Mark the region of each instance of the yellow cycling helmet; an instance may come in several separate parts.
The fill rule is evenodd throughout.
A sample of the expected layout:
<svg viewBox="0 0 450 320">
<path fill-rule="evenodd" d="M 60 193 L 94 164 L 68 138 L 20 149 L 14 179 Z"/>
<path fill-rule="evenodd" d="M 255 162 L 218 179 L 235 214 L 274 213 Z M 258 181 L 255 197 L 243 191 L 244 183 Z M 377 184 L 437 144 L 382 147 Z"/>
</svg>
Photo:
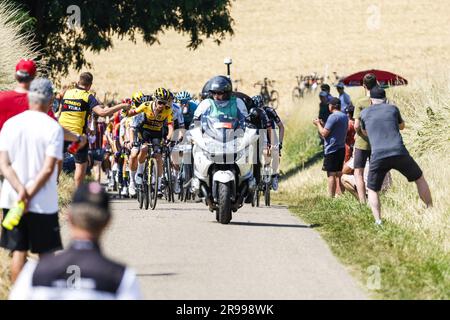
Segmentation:
<svg viewBox="0 0 450 320">
<path fill-rule="evenodd" d="M 140 106 L 138 105 L 142 104 L 144 95 L 143 94 L 141 91 L 137 91 L 139 92 L 134 92 L 132 96 L 132 101 L 136 106 Z"/>
<path fill-rule="evenodd" d="M 169 101 L 170 95 L 169 91 L 166 89 L 161 87 L 161 88 L 156 89 L 154 94 L 154 98 L 157 100 L 159 100 L 167 102 Z"/>
</svg>

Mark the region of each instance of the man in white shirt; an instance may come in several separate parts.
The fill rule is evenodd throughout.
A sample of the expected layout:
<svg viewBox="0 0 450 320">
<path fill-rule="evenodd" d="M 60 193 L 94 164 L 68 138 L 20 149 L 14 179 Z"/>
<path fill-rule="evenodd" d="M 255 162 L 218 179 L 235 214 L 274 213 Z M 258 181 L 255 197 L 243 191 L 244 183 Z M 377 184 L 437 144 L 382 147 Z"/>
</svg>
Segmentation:
<svg viewBox="0 0 450 320">
<path fill-rule="evenodd" d="M 0 169 L 5 177 L 0 196 L 0 207 L 3 211 L 4 219 L 8 210 L 16 206 L 18 201 L 24 201 L 26 205 L 25 213 L 17 226 L 11 231 L 2 227 L 0 246 L 12 251 L 11 277 L 14 282 L 25 263 L 28 250 L 40 255 L 62 249 L 58 218 L 57 169 L 57 161 L 63 159 L 63 128 L 46 114 L 52 105 L 53 95 L 53 85 L 48 79 L 38 78 L 31 83 L 28 95 L 29 109 L 13 117 L 6 122 L 0 134 Z"/>
<path fill-rule="evenodd" d="M 134 300 L 142 298 L 136 274 L 133 270 L 104 256 L 101 250 L 100 239 L 111 218 L 111 213 L 108 196 L 99 183 L 92 182 L 80 186 L 74 195 L 69 210 L 68 218 L 72 241 L 68 249 L 56 255 L 45 255 L 39 262 L 29 261 L 24 268 L 11 291 L 9 298 L 13 300 Z"/>
</svg>

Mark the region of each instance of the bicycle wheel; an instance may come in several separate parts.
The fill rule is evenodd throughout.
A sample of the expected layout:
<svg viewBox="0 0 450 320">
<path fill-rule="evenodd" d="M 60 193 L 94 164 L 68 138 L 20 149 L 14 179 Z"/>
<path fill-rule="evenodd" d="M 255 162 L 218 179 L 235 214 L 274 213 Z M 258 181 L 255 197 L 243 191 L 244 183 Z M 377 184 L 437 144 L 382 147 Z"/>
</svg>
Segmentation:
<svg viewBox="0 0 450 320">
<path fill-rule="evenodd" d="M 166 154 L 165 161 L 165 169 L 166 183 L 167 201 L 170 202 L 174 202 L 174 191 L 173 184 L 172 171 L 172 167 L 169 154 Z"/>
<path fill-rule="evenodd" d="M 150 178 L 148 174 L 148 170 L 149 164 L 148 159 L 145 164 L 143 176 L 143 180 L 142 187 L 143 185 L 142 192 L 142 196 L 141 194 L 142 201 L 144 205 L 145 210 L 148 210 L 149 206 L 149 187 L 148 182 Z"/>
<path fill-rule="evenodd" d="M 270 101 L 274 109 L 277 109 L 279 104 L 279 94 L 276 90 L 272 90 L 270 94 Z"/>
<path fill-rule="evenodd" d="M 154 210 L 156 206 L 158 195 L 158 168 L 157 163 L 155 158 L 151 158 L 150 160 L 149 171 L 149 181 L 148 179 L 150 207 L 153 211 Z"/>
<path fill-rule="evenodd" d="M 137 197 L 139 205 L 139 209 L 142 209 L 143 207 L 143 203 L 144 205 L 143 201 L 144 195 L 143 196 L 144 190 L 143 192 L 144 187 L 143 186 L 145 185 L 141 184 L 143 185 L 139 185 L 137 189 Z"/>
<path fill-rule="evenodd" d="M 270 184 L 266 183 L 265 185 L 265 189 L 264 193 L 265 192 L 264 196 L 265 198 L 265 206 L 270 207 Z"/>
</svg>

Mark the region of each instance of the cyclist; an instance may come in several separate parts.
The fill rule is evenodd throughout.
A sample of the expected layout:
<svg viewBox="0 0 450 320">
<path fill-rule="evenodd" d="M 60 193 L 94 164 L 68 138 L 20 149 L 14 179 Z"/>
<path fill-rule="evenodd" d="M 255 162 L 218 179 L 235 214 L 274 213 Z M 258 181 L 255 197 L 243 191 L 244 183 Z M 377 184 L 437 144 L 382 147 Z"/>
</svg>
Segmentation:
<svg viewBox="0 0 450 320">
<path fill-rule="evenodd" d="M 198 105 L 194 102 L 192 101 L 192 97 L 190 93 L 187 91 L 180 91 L 176 96 L 176 97 L 179 102 L 182 109 L 184 120 L 185 129 L 188 130 L 190 125 L 191 124 L 194 117 L 195 110 L 197 109 Z"/>
<path fill-rule="evenodd" d="M 135 109 L 128 111 L 128 116 L 132 117 L 141 113 L 144 113 L 144 120 L 142 124 L 142 139 L 145 144 L 149 143 L 153 145 L 155 156 L 158 166 L 158 172 L 159 186 L 161 186 L 161 180 L 163 168 L 160 145 L 164 137 L 163 129 L 166 124 L 168 128 L 167 138 L 169 141 L 172 137 L 174 129 L 173 120 L 173 111 L 169 104 L 170 95 L 169 91 L 163 88 L 158 88 L 153 95 L 153 101 L 145 101 Z M 135 179 L 135 184 L 142 184 L 144 167 L 148 152 L 148 145 L 143 145 L 139 150 L 137 172 Z M 161 194 L 160 189 L 158 192 Z"/>
<path fill-rule="evenodd" d="M 264 101 L 261 95 L 256 96 L 252 97 L 252 101 L 253 107 L 250 109 L 249 114 L 247 121 L 255 126 L 258 130 L 258 134 L 260 134 L 260 139 L 262 139 L 262 144 L 261 141 L 258 145 L 258 148 L 262 147 L 262 151 L 260 148 L 258 151 L 258 156 L 257 163 L 254 167 L 254 175 L 258 185 L 260 181 L 260 169 L 262 164 L 262 160 L 260 156 L 260 150 L 266 158 L 269 153 L 268 147 L 269 148 L 267 136 L 271 136 L 271 122 L 269 119 L 267 114 L 264 109 Z M 268 131 L 261 136 L 263 130 L 267 130 Z"/>
<path fill-rule="evenodd" d="M 72 89 L 66 91 L 62 100 L 61 113 L 59 118 L 59 122 L 62 127 L 76 134 L 81 135 L 86 132 L 86 120 L 88 115 L 92 112 L 102 117 L 108 116 L 122 109 L 129 109 L 130 105 L 123 103 L 112 107 L 108 107 L 101 105 L 90 91 L 93 81 L 93 74 L 86 72 L 81 74 L 78 82 L 76 88 Z M 75 170 L 75 186 L 78 187 L 83 181 L 86 173 L 88 152 L 88 146 L 87 144 L 75 154 L 76 169 Z M 71 142 L 65 142 L 66 148 Z"/>
<path fill-rule="evenodd" d="M 132 143 L 132 146 L 129 159 L 130 172 L 130 176 L 129 193 L 134 197 L 136 194 L 136 184 L 135 180 L 138 166 L 138 161 L 140 150 L 140 144 L 142 140 L 142 126 L 144 122 L 145 118 L 144 112 L 137 115 L 131 118 L 132 120 L 130 124 L 129 133 L 130 142 Z M 152 100 L 151 96 L 145 95 L 141 92 L 134 92 L 132 100 L 132 106 L 135 108 L 145 102 L 153 101 Z"/>
<path fill-rule="evenodd" d="M 185 125 L 184 120 L 182 108 L 178 104 L 174 103 L 175 97 L 171 91 L 169 91 L 170 97 L 169 101 L 169 105 L 171 105 L 173 111 L 174 129 L 174 134 L 172 137 L 172 141 L 171 145 L 173 146 L 183 139 L 185 129 Z M 178 177 L 180 168 L 179 163 L 172 152 L 170 157 L 171 159 L 174 177 Z M 177 178 L 174 178 L 175 184 L 174 193 L 179 194 L 181 190 L 179 182 Z M 166 137 L 166 131 L 163 135 Z M 165 127 L 165 132 L 167 128 Z"/>
<path fill-rule="evenodd" d="M 283 123 L 276 111 L 272 108 L 268 106 L 264 106 L 264 110 L 266 113 L 270 121 L 271 135 L 268 136 L 271 150 L 277 150 L 278 157 L 272 161 L 272 168 L 274 173 L 272 179 L 272 188 L 275 192 L 278 188 L 278 182 L 279 174 L 278 176 L 279 157 L 281 157 L 281 153 L 284 137 L 285 128 Z M 277 125 L 279 129 L 279 137 L 277 137 L 276 130 Z"/>
</svg>

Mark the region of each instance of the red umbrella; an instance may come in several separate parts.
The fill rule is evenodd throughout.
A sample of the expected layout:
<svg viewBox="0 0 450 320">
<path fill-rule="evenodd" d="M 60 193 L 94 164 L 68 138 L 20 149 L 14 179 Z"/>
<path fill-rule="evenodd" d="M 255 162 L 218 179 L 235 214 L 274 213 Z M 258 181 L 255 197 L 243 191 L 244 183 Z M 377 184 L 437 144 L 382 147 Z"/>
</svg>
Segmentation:
<svg viewBox="0 0 450 320">
<path fill-rule="evenodd" d="M 369 73 L 373 73 L 376 77 L 380 85 L 384 87 L 402 85 L 407 85 L 408 81 L 404 78 L 396 74 L 387 71 L 377 70 L 369 70 L 363 71 L 347 76 L 339 81 L 345 84 L 343 85 L 350 86 L 363 86 L 363 79 L 365 75 Z"/>
</svg>

